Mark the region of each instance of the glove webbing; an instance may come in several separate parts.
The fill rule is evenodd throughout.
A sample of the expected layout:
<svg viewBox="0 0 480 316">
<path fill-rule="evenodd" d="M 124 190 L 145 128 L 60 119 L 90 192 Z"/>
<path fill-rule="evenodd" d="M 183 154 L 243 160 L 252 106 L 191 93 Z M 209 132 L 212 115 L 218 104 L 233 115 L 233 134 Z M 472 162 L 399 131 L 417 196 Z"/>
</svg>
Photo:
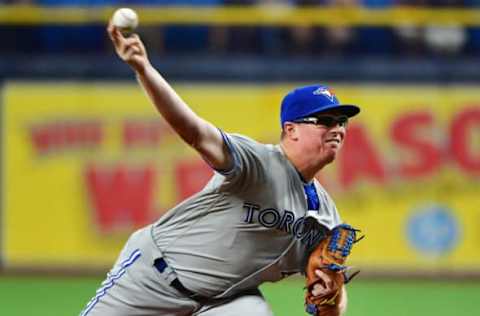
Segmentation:
<svg viewBox="0 0 480 316">
<path fill-rule="evenodd" d="M 346 270 L 346 266 L 339 264 L 339 262 L 343 263 L 346 259 L 350 253 L 352 248 L 353 244 L 358 242 L 364 238 L 364 235 L 357 239 L 356 235 L 360 230 L 352 228 L 349 224 L 341 224 L 333 229 L 328 245 L 328 250 L 331 255 L 331 260 L 332 262 L 323 267 L 336 272 Z"/>
</svg>

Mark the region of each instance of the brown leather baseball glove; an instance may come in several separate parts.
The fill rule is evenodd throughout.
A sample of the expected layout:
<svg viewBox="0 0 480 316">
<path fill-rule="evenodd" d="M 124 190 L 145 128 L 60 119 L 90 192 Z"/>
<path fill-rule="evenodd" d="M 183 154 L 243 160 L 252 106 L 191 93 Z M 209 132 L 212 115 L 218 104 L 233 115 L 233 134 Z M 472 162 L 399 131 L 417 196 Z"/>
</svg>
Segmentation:
<svg viewBox="0 0 480 316">
<path fill-rule="evenodd" d="M 309 255 L 305 270 L 306 276 L 306 286 L 305 305 L 307 313 L 317 316 L 339 316 L 341 312 L 341 306 L 343 291 L 343 285 L 349 282 L 359 271 L 348 276 L 347 267 L 344 265 L 353 245 L 364 237 L 363 236 L 357 239 L 356 235 L 359 231 L 346 224 L 341 224 L 330 231 L 326 238 L 323 239 Z"/>
</svg>

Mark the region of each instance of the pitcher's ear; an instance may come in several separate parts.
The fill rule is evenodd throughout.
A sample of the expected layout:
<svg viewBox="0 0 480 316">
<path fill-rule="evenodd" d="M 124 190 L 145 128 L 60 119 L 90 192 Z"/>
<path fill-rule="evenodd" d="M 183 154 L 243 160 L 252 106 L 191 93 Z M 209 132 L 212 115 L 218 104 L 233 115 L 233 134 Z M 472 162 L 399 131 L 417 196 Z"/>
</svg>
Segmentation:
<svg viewBox="0 0 480 316">
<path fill-rule="evenodd" d="M 297 124 L 290 122 L 285 122 L 283 127 L 283 131 L 285 136 L 285 138 L 289 139 L 294 140 L 298 139 L 298 128 Z"/>
</svg>

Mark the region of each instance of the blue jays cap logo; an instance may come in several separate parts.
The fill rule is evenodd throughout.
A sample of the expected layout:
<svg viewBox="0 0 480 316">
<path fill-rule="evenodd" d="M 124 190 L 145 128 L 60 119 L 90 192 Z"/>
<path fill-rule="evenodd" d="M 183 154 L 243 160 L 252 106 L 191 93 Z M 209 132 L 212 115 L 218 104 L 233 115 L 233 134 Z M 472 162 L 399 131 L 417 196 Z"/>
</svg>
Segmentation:
<svg viewBox="0 0 480 316">
<path fill-rule="evenodd" d="M 313 92 L 314 95 L 321 95 L 326 97 L 332 102 L 334 102 L 335 94 L 330 90 L 324 87 L 320 87 L 314 91 Z"/>
</svg>

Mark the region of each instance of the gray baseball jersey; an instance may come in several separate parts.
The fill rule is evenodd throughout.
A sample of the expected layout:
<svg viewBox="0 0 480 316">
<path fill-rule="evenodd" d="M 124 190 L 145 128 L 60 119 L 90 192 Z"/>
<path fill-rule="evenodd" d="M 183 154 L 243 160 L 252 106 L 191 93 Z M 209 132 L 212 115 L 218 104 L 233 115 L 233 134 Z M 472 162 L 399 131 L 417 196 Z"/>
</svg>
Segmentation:
<svg viewBox="0 0 480 316">
<path fill-rule="evenodd" d="M 216 173 L 204 189 L 168 212 L 154 226 L 153 235 L 155 241 L 168 263 L 173 267 L 182 283 L 188 288 L 205 296 L 213 296 L 258 285 L 265 281 L 277 281 L 289 274 L 299 271 L 305 250 L 305 245 L 321 237 L 322 231 L 303 229 L 307 206 L 302 180 L 296 170 L 283 153 L 279 146 L 261 144 L 243 136 L 224 134 L 224 138 L 234 156 L 234 167 L 227 172 Z M 316 187 L 321 205 L 320 211 L 310 212 L 322 225 L 330 229 L 339 224 L 340 219 L 334 203 L 323 188 L 316 182 Z"/>
<path fill-rule="evenodd" d="M 284 154 L 279 145 L 264 145 L 241 135 L 221 133 L 233 156 L 234 164 L 231 170 L 216 172 L 210 181 L 201 191 L 170 210 L 149 228 L 150 234 L 143 234 L 149 241 L 129 241 L 131 250 L 143 248 L 135 247 L 135 243 L 156 245 L 155 253 L 163 258 L 169 267 L 167 281 L 176 278 L 188 289 L 203 296 L 219 298 L 228 298 L 247 289 L 255 288 L 262 283 L 268 281 L 276 281 L 301 270 L 306 247 L 317 243 L 324 235 L 323 227 L 330 229 L 342 223 L 334 203 L 322 186 L 316 180 L 314 184 L 320 203 L 319 210 L 308 210 L 302 178 Z M 310 218 L 322 225 L 306 225 L 306 218 Z M 108 296 L 103 294 L 102 299 L 106 300 Z M 142 304 L 131 302 L 137 306 Z"/>
</svg>

